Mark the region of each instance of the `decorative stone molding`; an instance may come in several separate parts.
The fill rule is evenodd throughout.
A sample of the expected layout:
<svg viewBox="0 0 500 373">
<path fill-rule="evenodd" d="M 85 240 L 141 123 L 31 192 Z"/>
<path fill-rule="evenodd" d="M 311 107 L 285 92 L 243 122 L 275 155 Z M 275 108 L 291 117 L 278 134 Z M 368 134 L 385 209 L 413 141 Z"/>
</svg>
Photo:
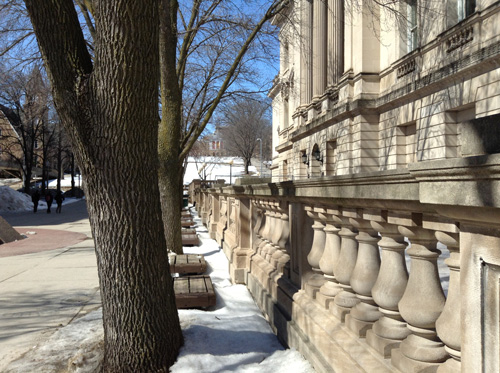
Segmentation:
<svg viewBox="0 0 500 373">
<path fill-rule="evenodd" d="M 446 42 L 446 52 L 449 53 L 459 48 L 472 41 L 474 37 L 473 28 L 472 24 L 471 26 L 466 27 L 450 37 Z"/>
<path fill-rule="evenodd" d="M 323 101 L 320 99 L 313 101 L 312 105 L 314 108 L 316 112 L 316 114 L 320 114 L 322 111 L 322 105 Z"/>
<path fill-rule="evenodd" d="M 403 64 L 397 68 L 397 78 L 400 78 L 411 73 L 416 70 L 416 63 L 415 59 L 411 59 Z"/>
<path fill-rule="evenodd" d="M 338 89 L 334 90 L 335 89 L 330 89 L 328 90 L 327 91 L 327 96 L 329 101 L 332 106 L 337 104 L 339 101 L 339 94 Z"/>
</svg>

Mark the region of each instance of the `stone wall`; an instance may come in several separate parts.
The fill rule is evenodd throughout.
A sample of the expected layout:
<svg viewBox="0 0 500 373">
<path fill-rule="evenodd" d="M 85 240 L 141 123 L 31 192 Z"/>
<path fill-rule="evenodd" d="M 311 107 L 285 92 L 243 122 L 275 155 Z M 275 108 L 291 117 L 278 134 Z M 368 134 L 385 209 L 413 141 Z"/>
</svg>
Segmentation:
<svg viewBox="0 0 500 373">
<path fill-rule="evenodd" d="M 411 164 L 408 168 L 270 184 L 197 189 L 195 193 L 197 210 L 216 217 L 206 225 L 229 257 L 231 275 L 236 283 L 245 283 L 284 345 L 297 348 L 320 372 L 426 371 L 453 372 L 499 371 L 500 279 L 500 154 L 455 159 L 426 161 Z"/>
</svg>

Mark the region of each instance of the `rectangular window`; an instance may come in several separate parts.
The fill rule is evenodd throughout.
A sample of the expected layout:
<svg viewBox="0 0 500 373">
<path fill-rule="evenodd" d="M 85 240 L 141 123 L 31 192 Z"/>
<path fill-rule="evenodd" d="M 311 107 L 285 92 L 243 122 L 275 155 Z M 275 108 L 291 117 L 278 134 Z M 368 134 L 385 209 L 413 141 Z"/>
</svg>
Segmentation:
<svg viewBox="0 0 500 373">
<path fill-rule="evenodd" d="M 333 141 L 329 141 L 327 142 L 326 151 L 326 174 L 327 176 L 331 176 L 336 174 L 338 153 L 337 146 L 337 142 L 338 141 L 334 140 Z"/>
<path fill-rule="evenodd" d="M 288 179 L 288 163 L 285 159 L 285 161 L 283 161 L 282 177 L 282 181 L 287 181 Z"/>
<path fill-rule="evenodd" d="M 460 21 L 468 17 L 475 12 L 475 0 L 457 0 L 457 9 L 458 21 Z"/>
<path fill-rule="evenodd" d="M 418 44 L 418 38 L 417 5 L 417 0 L 407 0 L 407 52 L 409 53 L 416 49 Z"/>
</svg>

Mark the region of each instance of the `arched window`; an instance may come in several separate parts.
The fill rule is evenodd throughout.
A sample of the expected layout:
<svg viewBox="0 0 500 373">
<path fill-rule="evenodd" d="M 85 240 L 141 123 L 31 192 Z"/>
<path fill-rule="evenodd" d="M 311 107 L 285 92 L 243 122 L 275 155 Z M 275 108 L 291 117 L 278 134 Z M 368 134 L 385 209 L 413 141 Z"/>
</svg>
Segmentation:
<svg viewBox="0 0 500 373">
<path fill-rule="evenodd" d="M 322 171 L 323 160 L 323 156 L 317 144 L 316 143 L 313 147 L 311 154 L 310 160 L 311 164 L 311 176 L 314 177 L 318 177 L 323 176 Z"/>
</svg>

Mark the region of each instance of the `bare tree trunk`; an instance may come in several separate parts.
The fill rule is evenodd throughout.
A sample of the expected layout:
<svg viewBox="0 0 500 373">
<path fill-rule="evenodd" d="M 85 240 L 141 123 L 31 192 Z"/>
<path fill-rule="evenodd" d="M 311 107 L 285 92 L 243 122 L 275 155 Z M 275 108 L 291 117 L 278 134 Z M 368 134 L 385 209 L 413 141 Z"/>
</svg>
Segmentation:
<svg viewBox="0 0 500 373">
<path fill-rule="evenodd" d="M 251 159 L 247 158 L 248 159 L 244 159 L 245 166 L 244 167 L 244 172 L 247 176 L 249 172 L 249 167 L 251 164 Z"/>
<path fill-rule="evenodd" d="M 71 190 L 74 191 L 75 189 L 75 159 L 74 154 L 71 154 Z"/>
<path fill-rule="evenodd" d="M 158 184 L 157 129 L 158 28 L 150 26 L 158 23 L 158 3 L 154 1 L 96 1 L 96 27 L 95 68 L 88 53 L 73 2 L 65 0 L 25 0 L 54 91 L 54 98 L 59 114 L 73 141 L 77 161 L 84 177 L 90 221 L 95 242 L 103 308 L 104 350 L 103 370 L 107 372 L 167 372 L 176 359 L 182 340 L 162 223 Z"/>
<path fill-rule="evenodd" d="M 23 189 L 24 187 L 24 193 L 30 194 L 31 188 L 31 187 L 30 183 L 32 174 L 31 173 L 31 169 L 27 169 L 22 171 L 24 172 L 22 173 L 24 177 L 23 184 L 24 184 Z"/>
<path fill-rule="evenodd" d="M 57 159 L 57 191 L 61 191 L 61 176 L 63 172 L 62 171 L 62 135 L 60 130 L 59 129 L 58 136 Z"/>
<path fill-rule="evenodd" d="M 160 0 L 160 53 L 162 116 L 159 132 L 158 154 L 160 163 L 159 176 L 159 183 L 165 236 L 169 249 L 178 254 L 182 254 L 181 216 L 182 193 L 179 187 L 182 183 L 181 176 L 181 168 L 182 162 L 179 158 L 179 153 L 181 129 L 181 111 L 182 97 L 177 80 L 176 65 L 177 34 L 176 21 L 178 4 L 176 0 Z"/>
</svg>

